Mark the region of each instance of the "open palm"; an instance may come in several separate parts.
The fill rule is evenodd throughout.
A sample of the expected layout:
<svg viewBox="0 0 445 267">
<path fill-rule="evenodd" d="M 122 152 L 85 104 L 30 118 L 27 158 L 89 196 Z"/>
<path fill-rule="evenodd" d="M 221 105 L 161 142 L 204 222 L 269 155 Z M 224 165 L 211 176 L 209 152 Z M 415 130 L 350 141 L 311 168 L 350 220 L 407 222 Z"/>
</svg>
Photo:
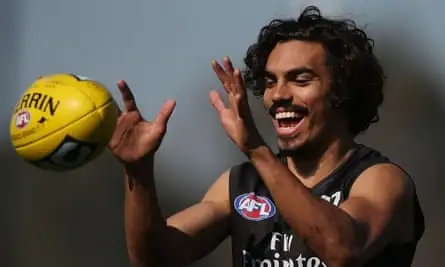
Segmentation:
<svg viewBox="0 0 445 267">
<path fill-rule="evenodd" d="M 216 110 L 220 118 L 221 123 L 226 133 L 232 140 L 242 151 L 246 151 L 250 148 L 263 143 L 262 139 L 255 125 L 251 111 L 248 103 L 246 90 L 242 79 L 240 70 L 233 67 L 231 60 L 226 56 L 223 61 L 224 68 L 216 61 L 212 61 L 212 67 L 228 95 L 229 105 L 225 105 L 219 93 L 215 90 L 210 92 L 210 97 L 211 103 Z"/>
<path fill-rule="evenodd" d="M 130 89 L 125 81 L 118 81 L 118 87 L 121 93 L 125 108 L 125 112 L 120 112 L 116 128 L 114 133 L 109 143 L 109 147 L 112 152 L 118 159 L 124 163 L 130 164 L 138 161 L 146 157 L 152 156 L 158 149 L 166 132 L 167 123 L 176 105 L 175 101 L 171 100 L 165 102 L 155 120 L 151 121 L 144 120 L 137 107 L 135 99 Z"/>
</svg>

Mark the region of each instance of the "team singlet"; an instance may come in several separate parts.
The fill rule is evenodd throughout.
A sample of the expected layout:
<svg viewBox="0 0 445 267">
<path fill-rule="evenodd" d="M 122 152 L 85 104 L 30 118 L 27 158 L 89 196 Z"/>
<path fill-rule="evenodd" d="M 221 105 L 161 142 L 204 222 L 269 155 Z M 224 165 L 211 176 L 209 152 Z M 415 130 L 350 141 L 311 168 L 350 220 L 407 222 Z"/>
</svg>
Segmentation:
<svg viewBox="0 0 445 267">
<path fill-rule="evenodd" d="M 270 193 L 264 184 L 253 166 L 248 162 L 233 167 L 230 174 L 230 197 L 232 205 L 232 212 L 230 220 L 230 226 L 232 242 L 233 267 L 326 267 L 327 265 L 296 235 L 292 231 L 280 215 Z M 313 194 L 327 201 L 331 204 L 337 206 L 347 199 L 352 185 L 358 176 L 366 169 L 376 164 L 391 163 L 389 159 L 383 156 L 377 151 L 361 144 L 343 164 L 321 182 L 311 189 Z M 415 224 L 416 238 L 414 242 L 403 244 L 389 244 L 377 255 L 363 266 L 366 267 L 406 267 L 411 266 L 417 243 L 424 231 L 424 219 L 416 196 L 415 203 L 415 215 L 413 219 Z M 298 209 L 298 203 L 295 203 L 295 208 Z"/>
</svg>

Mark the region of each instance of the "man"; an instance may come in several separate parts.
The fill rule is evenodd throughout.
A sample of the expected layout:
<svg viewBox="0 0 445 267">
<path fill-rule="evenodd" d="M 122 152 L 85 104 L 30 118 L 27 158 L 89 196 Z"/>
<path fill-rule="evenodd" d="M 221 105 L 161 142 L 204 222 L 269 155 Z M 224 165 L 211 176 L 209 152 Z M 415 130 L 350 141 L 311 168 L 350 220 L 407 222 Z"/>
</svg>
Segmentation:
<svg viewBox="0 0 445 267">
<path fill-rule="evenodd" d="M 332 20 L 322 16 L 316 7 L 307 7 L 297 20 L 275 20 L 261 30 L 257 42 L 249 48 L 245 61 L 247 69 L 244 75 L 225 58 L 222 66 L 214 60 L 212 67 L 227 93 L 230 104 L 226 107 L 217 91 L 210 92 L 211 102 L 218 114 L 225 132 L 246 156 L 247 161 L 226 171 L 219 177 L 199 203 L 165 219 L 158 205 L 153 174 L 154 156 L 166 131 L 166 124 L 175 106 L 175 101 L 167 101 L 154 121 L 143 121 L 130 90 L 124 80 L 118 83 L 125 106 L 125 112 L 121 114 L 110 148 L 124 165 L 126 180 L 125 219 L 128 250 L 132 266 L 182 266 L 192 263 L 210 252 L 230 235 L 232 239 L 233 263 L 234 267 L 249 266 L 391 266 L 403 267 L 411 265 L 417 242 L 423 234 L 424 223 L 412 180 L 402 169 L 373 149 L 354 142 L 355 137 L 378 119 L 378 108 L 383 100 L 382 90 L 385 78 L 383 71 L 373 53 L 373 41 L 350 20 Z M 277 134 L 280 153 L 275 155 L 261 137 L 255 126 L 247 101 L 246 88 L 251 89 L 255 95 L 263 97 L 265 106 L 269 111 Z"/>
</svg>

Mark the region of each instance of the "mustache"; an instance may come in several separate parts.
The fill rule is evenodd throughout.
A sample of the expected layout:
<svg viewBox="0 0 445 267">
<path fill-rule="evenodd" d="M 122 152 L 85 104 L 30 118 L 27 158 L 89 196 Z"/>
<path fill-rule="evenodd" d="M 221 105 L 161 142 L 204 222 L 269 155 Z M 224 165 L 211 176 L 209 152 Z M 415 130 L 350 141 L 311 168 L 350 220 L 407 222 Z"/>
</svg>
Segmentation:
<svg viewBox="0 0 445 267">
<path fill-rule="evenodd" d="M 309 109 L 303 106 L 295 105 L 291 103 L 277 102 L 276 102 L 272 104 L 273 105 L 269 108 L 268 113 L 273 117 L 275 117 L 276 114 L 278 109 L 281 108 L 285 109 L 287 113 L 288 112 L 293 112 L 304 115 L 308 115 L 309 113 Z"/>
</svg>

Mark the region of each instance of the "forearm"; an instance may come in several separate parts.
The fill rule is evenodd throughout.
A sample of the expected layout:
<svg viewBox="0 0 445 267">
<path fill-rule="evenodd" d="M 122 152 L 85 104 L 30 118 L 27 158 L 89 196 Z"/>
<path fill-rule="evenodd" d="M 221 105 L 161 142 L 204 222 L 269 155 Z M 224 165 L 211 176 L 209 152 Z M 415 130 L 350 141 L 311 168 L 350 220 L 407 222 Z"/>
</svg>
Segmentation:
<svg viewBox="0 0 445 267">
<path fill-rule="evenodd" d="M 154 175 L 153 160 L 148 160 L 142 166 L 134 167 L 125 167 L 125 222 L 126 238 L 129 255 L 132 266 L 153 266 L 156 261 L 155 256 L 156 245 L 159 245 L 160 234 L 166 227 L 166 223 L 159 207 L 154 180 Z"/>
<path fill-rule="evenodd" d="M 334 266 L 338 262 L 351 257 L 351 253 L 356 247 L 357 242 L 356 225 L 350 216 L 340 209 L 313 195 L 289 170 L 273 153 L 270 149 L 265 146 L 261 146 L 251 151 L 249 156 L 252 163 L 255 167 L 268 188 L 282 215 L 286 221 L 297 235 L 301 238 L 328 263 L 333 262 L 330 266 Z"/>
</svg>

